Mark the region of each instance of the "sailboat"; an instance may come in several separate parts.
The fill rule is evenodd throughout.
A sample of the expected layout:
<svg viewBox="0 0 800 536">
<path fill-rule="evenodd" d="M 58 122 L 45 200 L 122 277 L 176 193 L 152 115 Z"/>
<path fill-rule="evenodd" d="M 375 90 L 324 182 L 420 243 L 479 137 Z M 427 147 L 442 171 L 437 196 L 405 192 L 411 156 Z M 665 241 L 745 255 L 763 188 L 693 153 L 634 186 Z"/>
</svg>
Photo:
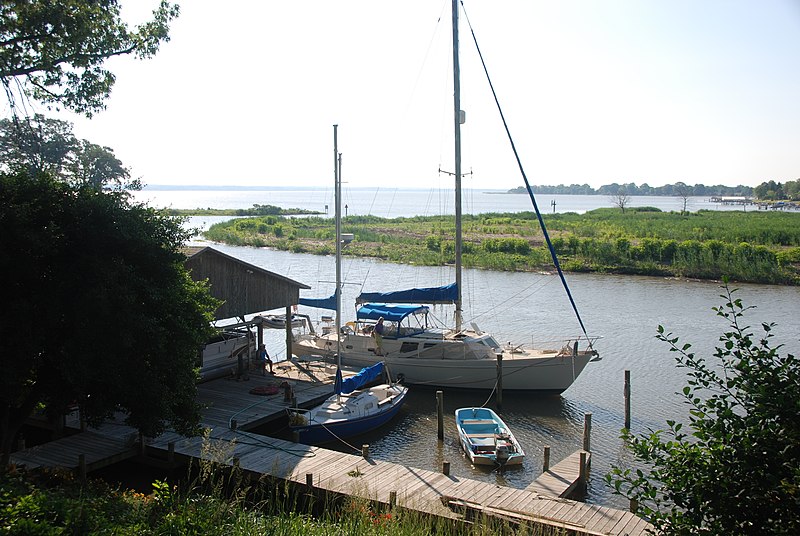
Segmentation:
<svg viewBox="0 0 800 536">
<path fill-rule="evenodd" d="M 386 293 L 363 293 L 355 300 L 358 307 L 355 321 L 317 333 L 311 326 L 295 334 L 291 351 L 297 355 L 341 356 L 348 365 L 365 366 L 384 360 L 405 384 L 424 385 L 433 387 L 490 390 L 502 383 L 502 389 L 510 390 L 560 393 L 569 388 L 590 361 L 600 359 L 593 345 L 598 337 L 589 337 L 584 327 L 583 335 L 565 340 L 554 347 L 527 347 L 513 343 L 500 344 L 497 339 L 473 323 L 466 327 L 462 325 L 461 274 L 462 270 L 461 201 L 461 126 L 464 116 L 460 104 L 460 81 L 458 49 L 458 0 L 452 1 L 454 106 L 455 216 L 455 283 L 440 287 L 418 288 Z M 434 325 L 429 315 L 431 305 L 450 304 L 455 306 L 455 327 L 441 328 Z M 528 182 L 523 170 L 523 177 L 563 285 L 582 328 L 583 324 L 565 280 Z M 300 304 L 315 307 L 325 307 L 326 300 L 300 298 Z M 374 331 L 381 320 L 385 331 L 377 338 Z"/>
<path fill-rule="evenodd" d="M 389 376 L 384 362 L 371 363 L 354 376 L 343 380 L 341 368 L 341 249 L 342 245 L 341 220 L 341 161 L 338 152 L 337 125 L 334 125 L 334 132 L 336 227 L 336 288 L 333 301 L 336 313 L 335 356 L 337 366 L 334 393 L 321 404 L 309 410 L 294 408 L 289 410 L 289 428 L 303 444 L 320 444 L 368 432 L 388 422 L 400 411 L 408 392 L 408 388 L 390 381 L 369 387 L 384 375 Z"/>
</svg>

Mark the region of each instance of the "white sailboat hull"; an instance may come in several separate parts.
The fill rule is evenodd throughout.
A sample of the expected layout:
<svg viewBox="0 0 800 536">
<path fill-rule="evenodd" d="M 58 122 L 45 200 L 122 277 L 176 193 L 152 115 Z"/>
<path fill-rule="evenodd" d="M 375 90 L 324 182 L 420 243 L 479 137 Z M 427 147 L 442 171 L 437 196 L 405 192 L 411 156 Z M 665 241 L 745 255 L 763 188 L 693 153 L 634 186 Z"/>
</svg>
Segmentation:
<svg viewBox="0 0 800 536">
<path fill-rule="evenodd" d="M 403 384 L 464 389 L 490 390 L 496 387 L 498 365 L 496 350 L 482 344 L 480 335 L 473 341 L 435 339 L 431 334 L 382 340 L 383 355 L 376 355 L 376 344 L 373 337 L 349 334 L 342 339 L 342 363 L 354 367 L 369 366 L 383 360 L 395 377 L 402 378 Z M 561 350 L 502 350 L 502 386 L 504 390 L 533 391 L 559 393 L 570 387 L 596 353 L 591 350 L 574 352 L 565 348 Z M 297 355 L 316 355 L 331 359 L 335 354 L 335 334 L 322 336 L 311 334 L 296 336 L 292 351 Z"/>
</svg>

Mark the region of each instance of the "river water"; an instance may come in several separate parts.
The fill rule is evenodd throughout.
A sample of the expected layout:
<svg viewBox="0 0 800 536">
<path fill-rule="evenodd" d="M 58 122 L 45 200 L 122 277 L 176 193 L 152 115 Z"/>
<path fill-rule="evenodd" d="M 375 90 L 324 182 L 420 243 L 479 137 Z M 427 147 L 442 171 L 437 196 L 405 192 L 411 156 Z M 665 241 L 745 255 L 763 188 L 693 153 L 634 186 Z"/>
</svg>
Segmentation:
<svg viewBox="0 0 800 536">
<path fill-rule="evenodd" d="M 603 360 L 590 364 L 570 388 L 558 397 L 541 397 L 505 392 L 501 414 L 527 451 L 524 465 L 500 473 L 472 468 L 461 452 L 456 437 L 453 412 L 456 408 L 486 404 L 488 393 L 445 392 L 445 442 L 437 442 L 435 391 L 413 388 L 400 416 L 386 427 L 356 441 L 358 446 L 368 442 L 373 457 L 431 470 L 440 470 L 442 461 L 450 461 L 453 474 L 523 489 L 541 473 L 543 446 L 550 445 L 552 464 L 582 447 L 584 413 L 592 413 L 591 447 L 593 456 L 586 502 L 625 508 L 627 502 L 611 493 L 602 480 L 613 464 L 627 466 L 633 462 L 619 438 L 624 419 L 624 370 L 631 370 L 632 398 L 632 430 L 637 433 L 666 428 L 666 419 L 686 420 L 687 406 L 677 394 L 685 384 L 685 372 L 675 366 L 674 354 L 655 337 L 658 324 L 693 345 L 693 351 L 712 360 L 713 348 L 728 324 L 711 309 L 722 304 L 720 283 L 657 278 L 590 274 L 566 274 L 569 285 L 589 334 L 602 336 L 596 346 Z M 537 344 L 551 338 L 579 334 L 579 327 L 557 275 L 466 270 L 464 274 L 464 319 L 497 336 L 498 340 Z M 451 267 L 415 267 L 347 257 L 343 264 L 344 321 L 354 316 L 354 298 L 359 292 L 437 285 L 454 281 Z M 776 322 L 775 343 L 786 343 L 786 351 L 796 355 L 800 330 L 800 288 L 738 284 L 736 295 L 755 309 L 747 312 L 746 322 L 759 335 L 761 322 Z M 253 248 L 213 244 L 216 249 L 313 287 L 300 294 L 305 297 L 325 297 L 333 293 L 334 258 Z M 285 359 L 281 332 L 267 331 L 270 354 Z M 448 309 L 437 307 L 433 312 L 444 321 L 453 319 Z M 209 206 L 232 208 L 220 194 Z M 573 200 L 594 209 L 602 196 L 573 196 L 596 198 L 594 207 L 589 200 Z M 506 195 L 490 195 L 501 199 L 491 210 L 508 204 Z M 197 200 L 184 195 L 183 206 L 192 207 Z M 285 206 L 301 206 L 302 198 L 294 197 Z M 210 218 L 194 218 L 193 224 L 211 224 Z M 265 198 L 249 204 L 277 204 Z"/>
</svg>

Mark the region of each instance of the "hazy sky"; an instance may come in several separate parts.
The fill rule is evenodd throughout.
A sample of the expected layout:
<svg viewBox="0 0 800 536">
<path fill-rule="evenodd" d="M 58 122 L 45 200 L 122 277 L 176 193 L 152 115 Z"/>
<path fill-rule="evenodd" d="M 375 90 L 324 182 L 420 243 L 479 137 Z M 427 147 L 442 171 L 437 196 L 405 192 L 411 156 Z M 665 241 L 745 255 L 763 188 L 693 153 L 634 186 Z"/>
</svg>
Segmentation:
<svg viewBox="0 0 800 536">
<path fill-rule="evenodd" d="M 438 172 L 439 167 L 453 171 L 450 0 L 311 0 L 295 2 L 184 0 L 180 18 L 173 24 L 170 42 L 151 60 L 114 59 L 110 64 L 118 79 L 106 110 L 89 121 L 68 115 L 78 136 L 114 149 L 118 157 L 148 184 L 329 185 L 333 180 L 332 124 L 339 123 L 339 148 L 343 155 L 343 180 L 352 186 L 413 187 L 450 187 L 453 179 Z M 612 182 L 753 185 L 771 179 L 782 181 L 800 179 L 800 3 L 796 0 L 464 0 L 466 8 L 528 178 L 533 184 L 588 183 L 595 187 Z M 464 182 L 466 188 L 512 188 L 522 183 L 462 13 L 461 47 L 464 171 L 474 171 Z M 141 22 L 157 0 L 122 0 L 127 22 Z"/>
</svg>

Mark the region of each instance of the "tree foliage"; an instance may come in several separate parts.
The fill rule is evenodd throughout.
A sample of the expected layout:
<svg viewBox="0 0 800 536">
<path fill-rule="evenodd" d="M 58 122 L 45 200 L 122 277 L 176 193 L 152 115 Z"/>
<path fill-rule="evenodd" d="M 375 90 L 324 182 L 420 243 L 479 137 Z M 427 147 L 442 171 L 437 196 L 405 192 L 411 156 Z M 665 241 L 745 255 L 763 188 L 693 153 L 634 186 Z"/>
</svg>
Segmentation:
<svg viewBox="0 0 800 536">
<path fill-rule="evenodd" d="M 169 40 L 169 24 L 179 13 L 179 7 L 162 0 L 154 11 L 152 19 L 132 29 L 120 19 L 120 8 L 118 0 L 61 0 L 57 2 L 42 0 L 4 0 L 0 5 L 0 78 L 12 106 L 20 99 L 32 98 L 41 102 L 58 105 L 90 117 L 105 107 L 105 102 L 115 81 L 114 74 L 105 68 L 105 61 L 110 57 L 131 54 L 138 58 L 152 57 L 158 50 L 161 43 Z"/>
<path fill-rule="evenodd" d="M 742 322 L 747 309 L 725 285 L 724 305 L 713 310 L 729 322 L 730 329 L 722 335 L 712 363 L 690 351 L 691 344 L 680 344 L 679 339 L 659 326 L 658 338 L 668 344 L 679 366 L 688 370 L 688 381 L 681 394 L 689 408 L 689 422 L 686 430 L 680 422 L 666 421 L 669 429 L 636 436 L 626 430 L 623 435 L 629 448 L 649 469 L 632 470 L 615 467 L 606 479 L 621 494 L 639 502 L 642 512 L 664 534 L 752 535 L 761 534 L 800 534 L 800 365 L 792 354 L 780 355 L 781 346 L 771 347 L 773 324 L 762 324 L 763 333 L 759 338 Z"/>
<path fill-rule="evenodd" d="M 33 175 L 46 173 L 74 185 L 86 184 L 98 189 L 140 189 L 141 185 L 139 180 L 131 180 L 129 171 L 115 155 L 111 148 L 97 145 L 86 140 L 79 140 L 74 136 L 71 123 L 36 114 L 32 117 L 5 119 L 0 120 L 0 171 L 21 170 Z"/>
<path fill-rule="evenodd" d="M 0 174 L 0 276 L 4 283 L 4 300 L 0 315 L 0 371 L 0 442 L 7 457 L 15 432 L 36 407 L 56 421 L 71 407 L 78 406 L 89 423 L 95 425 L 119 409 L 127 415 L 127 422 L 147 435 L 157 435 L 168 426 L 185 433 L 194 431 L 200 415 L 195 403 L 197 351 L 212 333 L 210 323 L 217 304 L 204 285 L 192 281 L 183 265 L 184 255 L 178 250 L 189 236 L 177 220 L 147 207 L 131 203 L 126 192 L 101 192 L 87 184 L 73 186 L 45 175 Z"/>
</svg>

